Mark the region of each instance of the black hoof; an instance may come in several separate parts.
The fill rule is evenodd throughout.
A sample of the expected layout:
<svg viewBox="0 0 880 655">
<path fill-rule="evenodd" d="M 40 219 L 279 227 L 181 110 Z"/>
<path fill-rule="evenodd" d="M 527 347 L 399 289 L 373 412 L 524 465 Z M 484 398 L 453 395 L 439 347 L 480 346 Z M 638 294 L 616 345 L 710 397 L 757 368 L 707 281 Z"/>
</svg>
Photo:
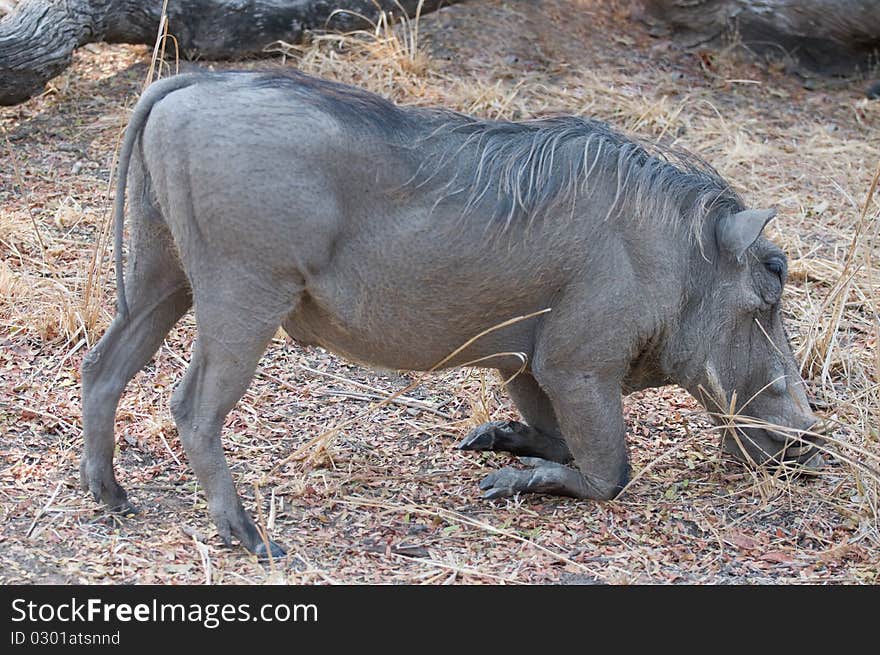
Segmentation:
<svg viewBox="0 0 880 655">
<path fill-rule="evenodd" d="M 283 549 L 271 540 L 268 542 L 270 550 L 267 554 L 267 551 L 265 542 L 260 542 L 253 551 L 254 553 L 260 561 L 268 561 L 271 559 L 279 559 L 284 557 L 286 553 Z"/>
<path fill-rule="evenodd" d="M 479 483 L 479 488 L 485 492 L 483 498 L 489 500 L 514 496 L 515 494 L 528 488 L 528 481 L 531 476 L 531 472 L 509 467 L 505 467 L 489 474 L 482 479 Z"/>
<path fill-rule="evenodd" d="M 485 451 L 495 450 L 499 439 L 513 431 L 513 422 L 509 421 L 494 421 L 474 427 L 456 447 L 460 450 Z"/>
</svg>

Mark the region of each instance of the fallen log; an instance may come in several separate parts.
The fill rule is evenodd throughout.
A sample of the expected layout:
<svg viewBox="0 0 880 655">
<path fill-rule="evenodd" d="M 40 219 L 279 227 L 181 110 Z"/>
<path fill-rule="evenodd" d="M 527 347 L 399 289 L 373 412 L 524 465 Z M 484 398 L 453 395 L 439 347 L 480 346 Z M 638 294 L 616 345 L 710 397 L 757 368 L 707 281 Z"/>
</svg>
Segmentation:
<svg viewBox="0 0 880 655">
<path fill-rule="evenodd" d="M 163 5 L 162 0 L 22 0 L 0 22 L 0 105 L 17 104 L 40 92 L 48 81 L 68 66 L 77 47 L 94 42 L 154 45 Z M 417 10 L 425 13 L 458 0 L 172 0 L 167 5 L 169 31 L 177 41 L 181 56 L 191 59 L 234 59 L 261 54 L 266 45 L 279 40 L 294 43 L 300 42 L 306 32 L 316 30 L 350 30 L 363 27 L 378 19 L 380 10 L 398 15 L 402 10 L 413 17 Z"/>
<path fill-rule="evenodd" d="M 717 42 L 735 32 L 741 42 L 757 53 L 771 52 L 789 57 L 799 66 L 814 72 L 848 75 L 877 64 L 880 53 L 880 2 L 876 0 L 642 0 L 643 17 L 650 25 L 654 34 L 675 39 L 689 46 Z"/>
</svg>

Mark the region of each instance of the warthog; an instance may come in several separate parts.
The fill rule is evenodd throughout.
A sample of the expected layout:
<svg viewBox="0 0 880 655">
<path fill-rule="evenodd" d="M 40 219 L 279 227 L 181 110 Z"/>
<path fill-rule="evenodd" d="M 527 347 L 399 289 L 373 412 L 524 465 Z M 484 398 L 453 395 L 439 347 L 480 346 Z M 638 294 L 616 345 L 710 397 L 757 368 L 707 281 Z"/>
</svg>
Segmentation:
<svg viewBox="0 0 880 655">
<path fill-rule="evenodd" d="M 219 439 L 225 416 L 245 393 L 262 353 L 280 325 L 299 344 L 316 344 L 357 361 L 392 369 L 428 370 L 477 334 L 517 316 L 532 316 L 487 333 L 444 363 L 448 367 L 470 363 L 499 370 L 525 422 L 491 422 L 470 432 L 461 449 L 506 451 L 525 457 L 529 467 L 499 469 L 480 482 L 488 498 L 531 492 L 610 500 L 627 484 L 629 474 L 621 393 L 676 382 L 716 413 L 738 397 L 742 415 L 772 423 L 729 429 L 726 446 L 753 462 L 816 462 L 813 417 L 782 324 L 779 306 L 787 269 L 784 252 L 760 235 L 774 211 L 749 209 L 712 168 L 695 158 L 632 141 L 597 121 L 570 116 L 518 122 L 480 120 L 446 110 L 399 107 L 366 91 L 298 74 L 234 72 L 179 75 L 151 85 L 135 108 L 121 148 L 115 211 L 118 312 L 107 332 L 85 358 L 82 367 L 85 448 L 81 466 L 82 485 L 113 509 L 132 509 L 113 472 L 115 411 L 126 383 L 149 361 L 174 323 L 193 305 L 199 334 L 186 375 L 171 397 L 171 411 L 221 537 L 228 544 L 233 535 L 260 557 L 284 552 L 264 539 L 241 505 Z M 127 184 L 132 243 L 123 284 L 122 229 Z"/>
</svg>

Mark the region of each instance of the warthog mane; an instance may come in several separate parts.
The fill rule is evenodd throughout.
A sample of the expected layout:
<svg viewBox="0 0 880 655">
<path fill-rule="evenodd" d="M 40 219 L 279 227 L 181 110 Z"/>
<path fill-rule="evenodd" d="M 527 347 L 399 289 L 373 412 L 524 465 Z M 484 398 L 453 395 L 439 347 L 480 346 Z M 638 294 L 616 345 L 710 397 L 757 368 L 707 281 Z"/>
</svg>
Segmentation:
<svg viewBox="0 0 880 655">
<path fill-rule="evenodd" d="M 400 187 L 437 193 L 437 203 L 448 201 L 460 203 L 463 215 L 489 215 L 506 229 L 516 222 L 529 222 L 549 215 L 575 218 L 578 203 L 594 212 L 605 210 L 605 220 L 647 220 L 686 227 L 698 238 L 705 220 L 714 211 L 734 213 L 745 208 L 740 197 L 712 166 L 698 156 L 685 150 L 623 135 L 601 121 L 577 116 L 560 116 L 518 121 L 484 120 L 446 109 L 398 106 L 370 92 L 292 72 L 259 76 L 256 84 L 296 93 L 338 120 L 342 128 L 372 135 L 403 149 L 417 172 Z"/>
<path fill-rule="evenodd" d="M 576 116 L 561 116 L 512 122 L 479 120 L 450 112 L 434 112 L 434 121 L 444 114 L 449 118 L 414 146 L 428 151 L 413 182 L 421 186 L 445 177 L 443 184 L 449 194 L 464 194 L 464 213 L 490 202 L 492 216 L 507 228 L 518 220 L 532 221 L 541 216 L 576 217 L 578 205 L 605 212 L 605 220 L 647 220 L 686 226 L 697 237 L 705 220 L 714 210 L 732 213 L 742 210 L 744 204 L 734 189 L 703 159 L 687 151 L 626 137 L 600 121 Z"/>
</svg>

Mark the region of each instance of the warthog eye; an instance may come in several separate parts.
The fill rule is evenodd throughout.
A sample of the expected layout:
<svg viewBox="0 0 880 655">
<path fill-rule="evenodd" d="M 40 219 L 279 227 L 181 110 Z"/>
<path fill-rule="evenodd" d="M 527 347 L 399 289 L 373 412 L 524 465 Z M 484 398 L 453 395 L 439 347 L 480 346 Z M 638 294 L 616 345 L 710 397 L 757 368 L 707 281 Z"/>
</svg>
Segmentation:
<svg viewBox="0 0 880 655">
<path fill-rule="evenodd" d="M 778 257 L 771 257 L 764 262 L 764 265 L 767 270 L 781 279 L 782 276 L 785 269 L 785 265 L 784 260 Z"/>
</svg>

